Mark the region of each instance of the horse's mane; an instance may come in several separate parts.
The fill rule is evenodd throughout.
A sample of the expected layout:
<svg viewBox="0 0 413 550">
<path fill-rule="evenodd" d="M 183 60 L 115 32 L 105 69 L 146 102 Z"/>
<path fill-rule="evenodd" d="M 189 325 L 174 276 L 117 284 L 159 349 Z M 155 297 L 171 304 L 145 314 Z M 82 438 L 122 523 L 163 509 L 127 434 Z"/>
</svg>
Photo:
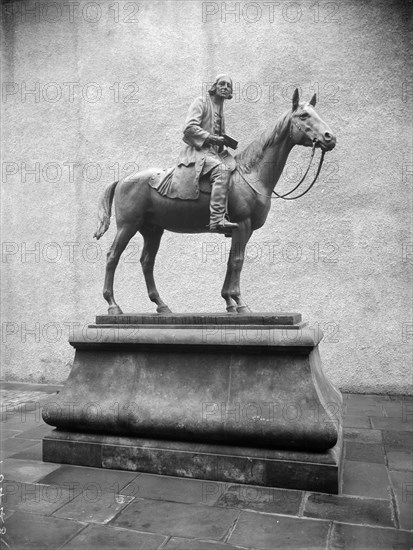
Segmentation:
<svg viewBox="0 0 413 550">
<path fill-rule="evenodd" d="M 275 141 L 280 134 L 282 129 L 285 125 L 287 117 L 291 114 L 291 110 L 284 113 L 277 121 L 274 128 L 263 132 L 244 149 L 235 155 L 235 159 L 238 165 L 247 165 L 251 167 L 258 163 L 262 158 L 267 148 L 273 145 Z"/>
</svg>

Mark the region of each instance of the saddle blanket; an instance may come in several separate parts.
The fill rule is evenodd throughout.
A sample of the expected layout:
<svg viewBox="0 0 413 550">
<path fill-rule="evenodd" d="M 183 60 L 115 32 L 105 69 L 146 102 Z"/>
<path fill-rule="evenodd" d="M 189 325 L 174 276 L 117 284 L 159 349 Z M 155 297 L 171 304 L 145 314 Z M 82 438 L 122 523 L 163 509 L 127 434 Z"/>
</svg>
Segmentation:
<svg viewBox="0 0 413 550">
<path fill-rule="evenodd" d="M 161 170 L 154 173 L 149 180 L 149 185 L 155 189 L 160 194 L 169 198 L 185 200 L 191 200 L 187 196 L 183 196 L 178 185 L 173 183 L 173 175 L 175 167 Z M 209 174 L 207 174 L 200 177 L 198 186 L 200 193 L 211 194 L 211 186 Z"/>
<path fill-rule="evenodd" d="M 169 198 L 185 200 L 196 200 L 198 196 L 198 188 L 200 193 L 211 194 L 211 186 L 209 173 L 200 176 L 198 184 L 194 181 L 191 188 L 182 188 L 173 178 L 175 167 L 166 169 L 157 171 L 156 170 L 149 180 L 149 184 L 160 194 Z M 221 154 L 223 160 L 232 173 L 236 168 L 236 160 L 226 151 Z"/>
</svg>

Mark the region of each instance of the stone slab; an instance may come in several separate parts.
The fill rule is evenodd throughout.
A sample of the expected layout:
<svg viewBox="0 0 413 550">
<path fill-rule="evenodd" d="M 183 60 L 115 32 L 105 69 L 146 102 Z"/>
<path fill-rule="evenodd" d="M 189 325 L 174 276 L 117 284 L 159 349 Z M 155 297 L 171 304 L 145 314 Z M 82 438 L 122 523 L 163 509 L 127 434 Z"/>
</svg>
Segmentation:
<svg viewBox="0 0 413 550">
<path fill-rule="evenodd" d="M 45 516 L 51 515 L 55 511 L 69 502 L 73 497 L 73 492 L 63 487 L 56 487 L 39 484 L 22 483 L 13 481 L 6 481 L 3 486 L 4 496 L 3 504 L 9 510 L 17 510 Z"/>
<path fill-rule="evenodd" d="M 22 460 L 38 461 L 42 461 L 42 443 L 38 442 L 37 444 L 28 448 L 23 451 L 20 451 L 14 454 L 10 455 L 9 459 L 10 458 Z"/>
<path fill-rule="evenodd" d="M 345 441 L 345 459 L 348 461 L 353 461 L 370 463 L 385 464 L 384 450 L 383 446 L 378 444 L 368 443 L 360 443 L 356 441 Z"/>
<path fill-rule="evenodd" d="M 18 550 L 54 550 L 61 547 L 83 529 L 85 528 L 86 524 L 80 522 L 70 521 L 52 517 L 48 517 L 20 511 L 15 511 L 7 521 L 6 534 L 2 538 L 5 543 L 3 547 Z"/>
<path fill-rule="evenodd" d="M 343 431 L 344 435 L 344 439 L 350 441 L 358 443 L 369 444 L 382 444 L 382 432 L 379 430 L 368 429 L 350 428 L 344 428 Z"/>
<path fill-rule="evenodd" d="M 180 537 L 171 537 L 168 541 L 166 545 L 162 547 L 162 550 L 194 550 L 195 547 L 198 550 L 239 550 L 239 548 L 225 543 L 215 542 L 197 539 L 191 539 Z"/>
<path fill-rule="evenodd" d="M 59 465 L 55 464 L 44 464 L 28 460 L 18 460 L 7 458 L 3 461 L 2 468 L 2 473 L 6 481 L 14 481 L 28 483 L 33 483 L 38 481 L 43 477 L 59 468 Z"/>
<path fill-rule="evenodd" d="M 390 471 L 389 473 L 391 482 L 395 495 L 400 526 L 400 529 L 413 530 L 413 471 L 406 472 L 400 471 Z"/>
<path fill-rule="evenodd" d="M 85 434 L 55 430 L 43 439 L 43 457 L 44 461 L 91 466 L 106 469 L 114 469 L 225 482 L 323 492 L 336 494 L 338 492 L 342 449 L 342 440 L 341 435 L 335 447 L 325 452 L 300 452 L 222 445 L 110 436 L 95 434 Z M 94 456 L 94 461 L 91 465 L 88 456 Z"/>
<path fill-rule="evenodd" d="M 384 464 L 350 461 L 345 461 L 343 469 L 343 478 L 342 493 L 349 495 L 367 496 L 371 498 L 384 499 L 389 498 L 389 481 L 387 471 Z"/>
<path fill-rule="evenodd" d="M 368 429 L 372 426 L 370 426 L 369 418 L 365 417 L 351 416 L 345 415 L 343 419 L 343 426 L 346 428 L 355 428 Z"/>
<path fill-rule="evenodd" d="M 10 438 L 3 441 L 1 445 L 1 451 L 0 451 L 2 458 L 7 458 L 12 455 L 16 453 L 27 449 L 35 445 L 36 441 L 31 440 L 27 440 L 12 438 Z"/>
<path fill-rule="evenodd" d="M 235 484 L 231 485 L 225 484 L 226 488 L 225 492 L 221 495 L 216 505 L 222 507 L 239 508 L 245 510 L 267 513 L 298 516 L 304 492 L 295 490 L 269 487 L 261 487 Z M 219 485 L 213 482 L 212 486 L 206 487 L 205 493 L 214 495 L 216 493 L 214 485 Z"/>
<path fill-rule="evenodd" d="M 302 317 L 300 313 L 291 313 L 280 312 L 276 313 L 257 313 L 235 314 L 218 313 L 198 314 L 176 314 L 126 313 L 119 315 L 100 315 L 96 316 L 96 325 L 103 325 L 178 325 L 234 325 L 287 326 L 298 325 L 302 322 Z"/>
<path fill-rule="evenodd" d="M 133 502 L 112 521 L 110 525 L 143 532 L 151 532 L 171 536 L 197 538 L 205 538 L 218 541 L 223 539 L 230 530 L 239 515 L 239 510 L 216 508 L 212 506 L 140 499 Z"/>
<path fill-rule="evenodd" d="M 280 515 L 266 515 L 243 511 L 234 529 L 229 538 L 229 543 L 234 545 L 263 550 L 312 550 L 326 548 L 329 525 L 329 521 L 316 521 L 303 518 L 288 517 Z"/>
<path fill-rule="evenodd" d="M 387 454 L 388 468 L 393 471 L 413 471 L 413 456 L 411 453 L 403 451 L 389 451 L 385 454 Z"/>
<path fill-rule="evenodd" d="M 14 439 L 19 440 L 41 440 L 43 436 L 47 434 L 50 430 L 50 429 L 47 425 L 43 424 L 43 425 L 24 431 L 16 435 Z"/>
<path fill-rule="evenodd" d="M 353 496 L 316 494 L 310 494 L 305 504 L 303 516 L 322 519 L 328 519 L 342 523 L 362 524 L 367 525 L 385 527 L 395 527 L 390 500 L 389 499 L 363 498 Z"/>
<path fill-rule="evenodd" d="M 135 498 L 123 495 L 115 495 L 108 493 L 102 493 L 98 490 L 93 492 L 79 494 L 69 502 L 65 504 L 53 513 L 53 517 L 78 521 L 83 521 L 88 523 L 105 524 L 109 522 Z"/>
<path fill-rule="evenodd" d="M 138 474 L 127 471 L 118 472 L 92 468 L 90 467 L 86 468 L 78 466 L 66 465 L 61 465 L 57 469 L 39 479 L 38 483 L 46 485 L 68 488 L 74 496 L 82 493 L 87 497 L 93 498 L 98 494 L 109 493 L 116 495 L 135 496 L 129 488 L 129 493 L 123 493 L 123 489 L 133 483 Z"/>
<path fill-rule="evenodd" d="M 373 429 L 376 429 L 388 431 L 413 431 L 413 425 L 411 412 L 409 416 L 397 418 L 382 418 L 370 417 Z M 413 438 L 412 434 L 410 434 L 410 438 Z"/>
<path fill-rule="evenodd" d="M 160 548 L 163 542 L 167 540 L 166 536 L 159 535 L 148 533 L 141 533 L 134 531 L 102 525 L 90 525 L 64 546 L 64 550 L 78 550 L 82 549 L 87 550 L 105 549 L 110 550 L 118 549 L 133 550 L 152 550 Z"/>
<path fill-rule="evenodd" d="M 347 524 L 334 523 L 330 540 L 330 544 L 329 548 L 332 550 L 342 550 L 346 549 L 357 550 L 377 550 L 381 549 L 386 550 L 410 550 L 413 546 L 413 536 L 412 532 L 378 527 L 370 527 Z"/>
<path fill-rule="evenodd" d="M 220 496 L 225 493 L 228 484 L 217 482 L 207 482 L 203 480 L 177 477 L 153 474 L 141 473 L 129 484 L 122 489 L 122 494 L 132 496 L 136 498 L 143 498 L 153 500 L 160 500 L 186 503 L 215 505 Z"/>
<path fill-rule="evenodd" d="M 2 441 L 12 437 L 16 435 L 17 434 L 21 433 L 20 431 L 16 430 L 0 429 L 0 441 Z M 1 427 L 1 423 L 0 425 Z"/>
<path fill-rule="evenodd" d="M 399 452 L 399 451 L 413 453 L 413 438 L 411 432 L 405 431 L 392 431 L 382 430 L 382 436 L 384 445 L 386 452 L 396 451 Z"/>
</svg>

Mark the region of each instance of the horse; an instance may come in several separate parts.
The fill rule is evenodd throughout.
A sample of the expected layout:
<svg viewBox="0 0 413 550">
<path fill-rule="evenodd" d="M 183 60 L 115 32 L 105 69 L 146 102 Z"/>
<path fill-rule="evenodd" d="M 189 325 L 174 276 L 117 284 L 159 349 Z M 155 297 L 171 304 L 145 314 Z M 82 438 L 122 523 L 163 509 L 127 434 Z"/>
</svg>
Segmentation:
<svg viewBox="0 0 413 550">
<path fill-rule="evenodd" d="M 328 126 L 315 111 L 316 95 L 308 102 L 301 102 L 297 88 L 292 96 L 292 107 L 279 118 L 271 130 L 265 131 L 242 151 L 235 155 L 236 170 L 232 172 L 228 197 L 228 211 L 231 221 L 238 223 L 238 228 L 232 230 L 232 239 L 226 274 L 221 294 L 226 303 L 227 313 L 246 313 L 250 310 L 241 297 L 240 286 L 240 277 L 243 265 L 246 246 L 253 232 L 262 227 L 266 220 L 271 206 L 271 196 L 284 168 L 289 154 L 295 145 L 309 146 L 320 148 L 323 156 L 325 152 L 332 150 L 336 144 L 336 137 Z M 143 237 L 144 244 L 140 260 L 150 300 L 156 304 L 158 314 L 172 313 L 160 296 L 154 278 L 154 264 L 164 230 L 192 234 L 208 232 L 210 194 L 200 192 L 197 200 L 179 200 L 163 196 L 149 184 L 150 178 L 160 170 L 151 168 L 108 185 L 101 198 L 98 211 L 98 225 L 94 236 L 97 240 L 106 232 L 110 224 L 112 205 L 114 200 L 117 233 L 107 255 L 103 295 L 108 304 L 108 315 L 119 315 L 123 312 L 115 300 L 113 287 L 115 271 L 122 253 L 133 236 L 139 231 Z"/>
</svg>

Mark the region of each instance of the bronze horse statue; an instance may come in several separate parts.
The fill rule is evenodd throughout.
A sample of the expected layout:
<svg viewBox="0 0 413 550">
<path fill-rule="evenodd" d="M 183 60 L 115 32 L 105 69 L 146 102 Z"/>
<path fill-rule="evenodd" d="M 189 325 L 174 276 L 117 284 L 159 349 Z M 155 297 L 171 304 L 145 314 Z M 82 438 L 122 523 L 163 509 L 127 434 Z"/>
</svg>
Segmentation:
<svg viewBox="0 0 413 550">
<path fill-rule="evenodd" d="M 226 275 L 221 294 L 225 301 L 229 313 L 244 313 L 250 311 L 240 296 L 240 276 L 243 265 L 245 248 L 253 232 L 263 226 L 270 210 L 271 196 L 285 166 L 289 153 L 295 145 L 312 146 L 321 148 L 322 154 L 335 148 L 336 139 L 329 127 L 315 111 L 316 95 L 308 102 L 300 102 L 297 88 L 292 98 L 292 108 L 282 115 L 271 130 L 264 132 L 241 152 L 234 156 L 238 167 L 232 174 L 228 202 L 228 210 L 231 221 L 238 223 L 238 228 L 232 231 L 232 240 Z M 117 228 L 117 233 L 107 256 L 106 270 L 103 295 L 109 305 L 108 314 L 123 314 L 115 300 L 113 288 L 115 271 L 122 253 L 133 236 L 139 231 L 143 235 L 144 245 L 140 259 L 149 297 L 157 306 L 157 313 L 171 313 L 170 309 L 161 299 L 155 284 L 153 272 L 155 259 L 164 230 L 180 233 L 203 233 L 208 232 L 210 194 L 200 193 L 196 200 L 178 200 L 163 196 L 149 185 L 150 178 L 160 170 L 151 168 L 109 185 L 105 190 L 99 204 L 98 227 L 94 235 L 98 240 L 107 230 L 110 223 L 112 203 L 114 199 Z"/>
</svg>

